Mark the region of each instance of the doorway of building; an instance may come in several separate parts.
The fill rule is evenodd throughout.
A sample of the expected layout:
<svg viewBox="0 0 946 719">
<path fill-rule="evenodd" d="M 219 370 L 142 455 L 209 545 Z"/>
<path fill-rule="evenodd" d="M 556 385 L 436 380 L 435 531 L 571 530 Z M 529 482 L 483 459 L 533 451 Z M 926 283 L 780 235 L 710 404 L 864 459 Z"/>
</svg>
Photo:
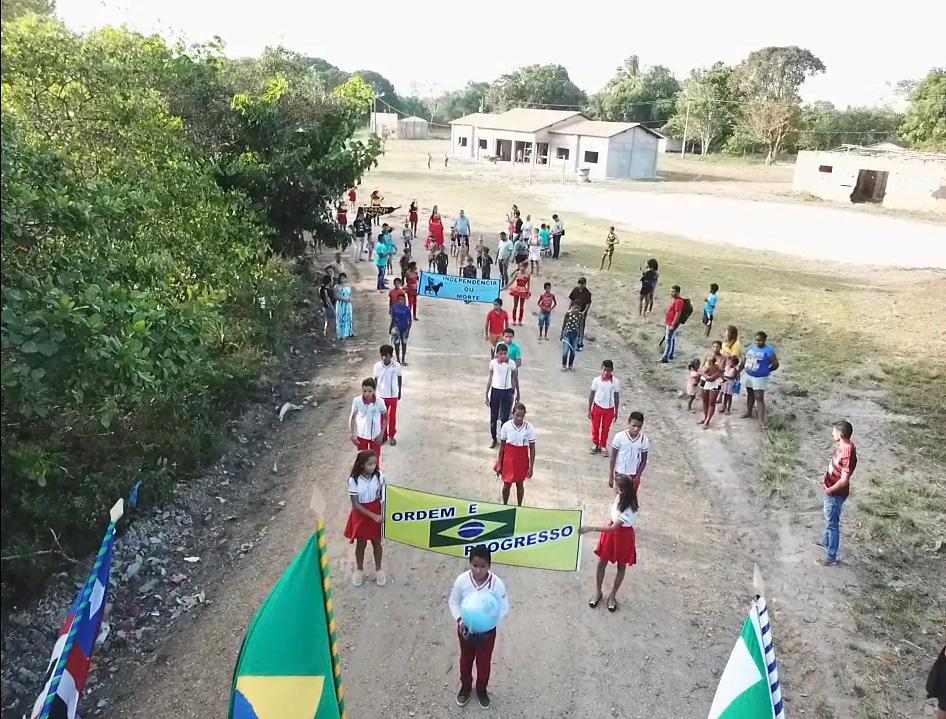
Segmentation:
<svg viewBox="0 0 946 719">
<path fill-rule="evenodd" d="M 531 143 L 523 141 L 515 141 L 515 161 L 520 163 L 524 162 L 527 163 L 531 161 Z"/>
<path fill-rule="evenodd" d="M 857 181 L 850 197 L 852 203 L 872 202 L 873 203 L 882 203 L 885 193 L 888 176 L 888 171 L 879 171 L 864 169 L 859 169 L 858 174 Z"/>
<path fill-rule="evenodd" d="M 512 157 L 512 140 L 496 140 L 496 148 L 495 155 L 502 161 L 511 161 Z"/>
</svg>

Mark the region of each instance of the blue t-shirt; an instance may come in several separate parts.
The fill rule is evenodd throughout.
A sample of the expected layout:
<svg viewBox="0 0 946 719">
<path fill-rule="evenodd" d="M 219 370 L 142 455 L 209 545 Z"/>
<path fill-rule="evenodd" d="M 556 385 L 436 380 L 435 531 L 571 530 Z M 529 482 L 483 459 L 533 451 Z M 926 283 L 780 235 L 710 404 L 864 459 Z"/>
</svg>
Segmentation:
<svg viewBox="0 0 946 719">
<path fill-rule="evenodd" d="M 745 369 L 750 376 L 757 377 L 766 377 L 770 375 L 772 371 L 771 366 L 771 360 L 776 354 L 775 348 L 769 345 L 760 348 L 754 342 L 746 349 L 745 356 Z"/>
<path fill-rule="evenodd" d="M 470 232 L 470 226 L 469 219 L 465 216 L 458 216 L 455 222 L 455 228 L 458 235 L 462 235 L 469 236 Z"/>
<path fill-rule="evenodd" d="M 391 308 L 391 312 L 395 326 L 399 331 L 404 332 L 410 328 L 412 320 L 411 308 L 407 305 L 402 305 L 398 303 Z"/>
<path fill-rule="evenodd" d="M 706 298 L 704 302 L 704 311 L 707 316 L 712 317 L 714 313 L 718 300 L 718 293 L 710 293 Z"/>
<path fill-rule="evenodd" d="M 382 240 L 376 245 L 375 250 L 376 259 L 375 261 L 377 266 L 382 267 L 388 265 L 387 256 L 391 250 L 389 246 L 385 241 L 383 237 Z"/>
<path fill-rule="evenodd" d="M 546 247 L 550 246 L 551 236 L 551 232 L 547 229 L 541 229 L 539 232 L 540 242 L 541 246 Z"/>
<path fill-rule="evenodd" d="M 508 354 L 509 360 L 516 361 L 521 360 L 522 354 L 521 348 L 519 344 L 515 341 L 511 341 L 507 343 Z"/>
</svg>

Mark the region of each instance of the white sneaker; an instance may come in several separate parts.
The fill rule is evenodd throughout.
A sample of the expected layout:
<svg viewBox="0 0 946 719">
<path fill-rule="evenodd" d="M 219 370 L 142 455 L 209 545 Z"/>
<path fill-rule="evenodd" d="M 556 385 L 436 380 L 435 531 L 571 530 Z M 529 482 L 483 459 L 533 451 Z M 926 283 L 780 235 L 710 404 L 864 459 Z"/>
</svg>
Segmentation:
<svg viewBox="0 0 946 719">
<path fill-rule="evenodd" d="M 384 571 L 380 569 L 376 571 L 375 578 L 376 584 L 379 586 L 384 586 L 387 580 L 386 575 Z"/>
<path fill-rule="evenodd" d="M 363 586 L 364 582 L 364 575 L 363 571 L 359 570 L 354 570 L 352 577 L 352 582 L 353 586 L 358 587 Z"/>
</svg>

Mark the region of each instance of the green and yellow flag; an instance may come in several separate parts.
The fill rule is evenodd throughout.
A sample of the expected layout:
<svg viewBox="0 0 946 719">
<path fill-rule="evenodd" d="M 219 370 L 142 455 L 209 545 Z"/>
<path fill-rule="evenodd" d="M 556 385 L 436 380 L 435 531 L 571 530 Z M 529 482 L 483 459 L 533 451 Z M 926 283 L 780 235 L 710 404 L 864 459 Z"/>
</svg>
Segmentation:
<svg viewBox="0 0 946 719">
<path fill-rule="evenodd" d="M 336 638 L 331 584 L 329 579 L 324 526 L 320 518 L 316 532 L 286 570 L 250 624 L 234 672 L 229 711 L 229 719 L 346 719 Z"/>
</svg>

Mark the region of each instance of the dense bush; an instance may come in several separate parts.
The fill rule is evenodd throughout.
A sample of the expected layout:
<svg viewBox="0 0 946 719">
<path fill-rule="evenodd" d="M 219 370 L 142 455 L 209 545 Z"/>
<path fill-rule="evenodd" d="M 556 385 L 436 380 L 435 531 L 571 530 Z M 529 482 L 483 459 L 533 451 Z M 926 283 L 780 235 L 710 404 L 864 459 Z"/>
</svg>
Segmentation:
<svg viewBox="0 0 946 719">
<path fill-rule="evenodd" d="M 49 546 L 52 530 L 78 552 L 95 542 L 107 507 L 141 478 L 155 497 L 214 457 L 223 420 L 235 409 L 291 328 L 300 285 L 277 250 L 299 250 L 302 233 L 328 227 L 329 204 L 373 162 L 378 147 L 351 140 L 359 107 L 345 95 L 364 91 L 359 85 L 326 97 L 302 75 L 269 70 L 273 58 L 231 65 L 213 49 L 169 49 L 162 40 L 110 28 L 79 37 L 49 16 L 28 15 L 3 25 L 2 52 L 2 506 L 2 555 L 28 555 L 2 564 L 4 598 L 35 589 L 55 562 L 55 555 L 32 554 Z"/>
</svg>

